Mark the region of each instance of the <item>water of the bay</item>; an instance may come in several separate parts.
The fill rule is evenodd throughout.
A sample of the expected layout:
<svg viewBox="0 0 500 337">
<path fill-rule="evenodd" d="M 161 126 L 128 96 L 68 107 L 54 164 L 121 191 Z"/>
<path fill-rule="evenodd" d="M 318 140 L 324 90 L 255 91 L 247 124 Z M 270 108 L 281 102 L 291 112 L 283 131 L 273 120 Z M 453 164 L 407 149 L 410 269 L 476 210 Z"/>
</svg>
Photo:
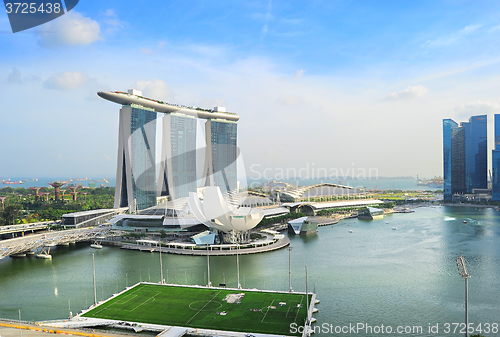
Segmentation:
<svg viewBox="0 0 500 337">
<path fill-rule="evenodd" d="M 390 215 L 380 220 L 366 221 L 355 219 L 345 220 L 336 226 L 321 227 L 316 235 L 291 237 L 292 288 L 297 291 L 305 291 L 305 265 L 309 266 L 309 290 L 315 290 L 320 300 L 316 326 L 345 326 L 363 323 L 373 326 L 422 326 L 422 333 L 411 334 L 420 336 L 457 335 L 445 332 L 445 323 L 460 323 L 464 321 L 464 281 L 460 278 L 454 258 L 464 254 L 472 277 L 469 281 L 469 321 L 474 325 L 500 323 L 500 212 L 487 208 L 455 207 L 426 207 L 415 209 L 415 213 Z M 81 243 L 67 247 L 58 247 L 52 250 L 53 260 L 44 260 L 31 257 L 20 259 L 6 258 L 0 261 L 0 317 L 18 320 L 19 308 L 23 320 L 43 320 L 67 318 L 70 310 L 75 314 L 94 302 L 91 254 L 95 254 L 97 289 L 96 295 L 98 302 L 139 281 L 160 281 L 159 254 L 123 250 L 115 247 L 105 247 L 101 250 L 94 250 L 87 244 Z M 288 290 L 288 250 L 239 257 L 242 287 L 281 290 Z M 163 254 L 164 277 L 171 283 L 206 285 L 207 258 Z M 210 262 L 212 284 L 225 283 L 229 286 L 237 286 L 236 257 L 211 257 Z M 435 326 L 439 323 L 439 334 L 429 333 L 429 325 Z M 487 336 L 500 336 L 499 333 L 483 333 Z M 374 335 L 361 331 L 358 335 Z"/>
</svg>

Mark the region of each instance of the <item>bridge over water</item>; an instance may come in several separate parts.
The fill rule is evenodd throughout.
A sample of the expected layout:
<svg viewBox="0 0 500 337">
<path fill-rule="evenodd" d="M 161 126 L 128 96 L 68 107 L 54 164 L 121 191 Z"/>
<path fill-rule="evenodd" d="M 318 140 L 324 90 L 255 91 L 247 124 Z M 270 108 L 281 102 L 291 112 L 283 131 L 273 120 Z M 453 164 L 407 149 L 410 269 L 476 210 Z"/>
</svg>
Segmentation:
<svg viewBox="0 0 500 337">
<path fill-rule="evenodd" d="M 36 234 L 0 241 L 0 259 L 10 255 L 19 254 L 29 252 L 40 248 L 66 244 L 82 241 L 102 240 L 108 237 L 121 235 L 121 231 L 112 230 L 107 227 L 92 227 L 88 228 L 77 229 L 58 231 L 52 231 L 41 234 Z"/>
</svg>

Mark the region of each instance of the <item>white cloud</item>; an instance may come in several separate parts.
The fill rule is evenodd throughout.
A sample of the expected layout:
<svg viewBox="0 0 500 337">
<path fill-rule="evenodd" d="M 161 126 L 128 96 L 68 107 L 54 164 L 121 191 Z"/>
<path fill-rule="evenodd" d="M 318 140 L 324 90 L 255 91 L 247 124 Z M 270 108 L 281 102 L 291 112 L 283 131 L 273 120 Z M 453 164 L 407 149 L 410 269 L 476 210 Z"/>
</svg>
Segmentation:
<svg viewBox="0 0 500 337">
<path fill-rule="evenodd" d="M 87 77 L 83 74 L 79 72 L 65 72 L 61 73 L 58 73 L 51 76 L 43 83 L 45 87 L 51 89 L 66 90 L 70 90 L 79 88 L 84 85 L 88 81 Z"/>
<path fill-rule="evenodd" d="M 36 76 L 32 75 L 24 76 L 21 73 L 17 68 L 13 67 L 11 72 L 7 77 L 7 83 L 12 84 L 18 84 L 20 85 L 25 84 L 32 81 L 39 81 L 40 79 Z"/>
<path fill-rule="evenodd" d="M 21 73 L 15 68 L 13 68 L 12 71 L 13 72 L 9 74 L 7 80 L 8 83 L 17 84 L 22 84 L 22 82 Z"/>
<path fill-rule="evenodd" d="M 262 39 L 267 35 L 268 31 L 268 24 L 272 17 L 271 13 L 272 9 L 272 0 L 269 0 L 267 7 L 267 11 L 265 17 L 265 22 L 263 28 L 262 26 L 261 35 L 261 39 Z"/>
<path fill-rule="evenodd" d="M 298 70 L 292 78 L 294 79 L 298 79 L 303 76 L 303 75 L 305 72 L 305 70 L 301 69 L 299 70 Z"/>
<path fill-rule="evenodd" d="M 113 9 L 108 9 L 104 12 L 105 20 L 105 24 L 108 26 L 105 31 L 109 34 L 113 34 L 121 30 L 125 29 L 128 25 L 127 23 L 119 19 L 118 15 L 116 13 Z"/>
<path fill-rule="evenodd" d="M 391 93 L 384 98 L 387 100 L 402 100 L 418 98 L 422 98 L 426 96 L 428 94 L 429 90 L 428 88 L 422 85 L 418 85 L 414 86 L 410 86 L 403 90 Z"/>
<path fill-rule="evenodd" d="M 454 110 L 456 115 L 455 117 L 460 120 L 468 120 L 470 116 L 475 115 L 485 115 L 491 114 L 500 113 L 500 101 L 494 102 L 485 101 L 479 100 L 467 102 L 455 107 Z"/>
<path fill-rule="evenodd" d="M 87 45 L 102 39 L 100 26 L 97 22 L 74 11 L 74 10 L 44 25 L 42 25 L 38 31 L 39 41 L 39 45 L 46 47 L 54 47 L 70 45 Z"/>
<path fill-rule="evenodd" d="M 482 26 L 480 25 L 475 25 L 471 24 L 473 25 L 469 25 L 463 28 L 460 32 L 463 33 L 469 33 L 474 31 L 480 28 Z"/>
<path fill-rule="evenodd" d="M 172 100 L 173 96 L 174 96 L 172 91 L 164 81 L 157 79 L 147 81 L 136 81 L 134 87 L 134 88 L 142 91 L 145 96 L 161 100 L 168 100 L 166 101 Z"/>
<path fill-rule="evenodd" d="M 433 48 L 438 47 L 442 47 L 452 45 L 460 42 L 466 38 L 470 34 L 478 30 L 482 25 L 476 25 L 472 24 L 465 27 L 459 31 L 450 35 L 437 38 L 433 40 L 429 40 L 424 43 L 423 47 Z"/>
</svg>

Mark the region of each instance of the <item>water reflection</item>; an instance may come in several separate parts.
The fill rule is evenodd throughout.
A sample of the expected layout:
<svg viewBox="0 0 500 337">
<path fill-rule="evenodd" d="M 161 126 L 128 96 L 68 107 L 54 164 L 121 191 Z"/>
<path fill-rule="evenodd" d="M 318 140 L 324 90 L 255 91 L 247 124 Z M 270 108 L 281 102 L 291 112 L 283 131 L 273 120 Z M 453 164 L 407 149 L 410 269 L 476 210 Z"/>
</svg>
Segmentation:
<svg viewBox="0 0 500 337">
<path fill-rule="evenodd" d="M 463 318 L 463 282 L 458 275 L 454 258 L 462 254 L 467 259 L 472 277 L 469 282 L 470 322 L 495 322 L 500 315 L 500 213 L 494 210 L 457 207 L 417 208 L 413 214 L 393 214 L 382 220 L 366 221 L 344 220 L 343 225 L 320 227 L 317 234 L 291 237 L 292 288 L 298 291 L 306 290 L 304 265 L 308 265 L 310 288 L 315 288 L 321 303 L 316 318 L 319 324 L 328 323 L 339 325 L 354 323 L 403 325 L 412 324 L 426 326 L 431 322 L 461 322 Z M 87 243 L 51 249 L 52 261 L 33 258 L 0 260 L 0 317 L 15 319 L 20 308 L 24 318 L 38 320 L 68 317 L 68 299 L 74 313 L 93 303 L 92 253 L 95 257 L 98 301 L 142 280 L 158 282 L 160 278 L 159 254 L 122 250 L 114 247 L 92 250 Z M 288 251 L 283 249 L 274 252 L 240 256 L 240 282 L 244 287 L 288 290 Z M 207 256 L 183 256 L 162 254 L 164 276 L 169 282 L 206 285 L 207 281 Z M 236 256 L 210 257 L 211 284 L 225 283 L 234 288 L 237 283 Z"/>
</svg>

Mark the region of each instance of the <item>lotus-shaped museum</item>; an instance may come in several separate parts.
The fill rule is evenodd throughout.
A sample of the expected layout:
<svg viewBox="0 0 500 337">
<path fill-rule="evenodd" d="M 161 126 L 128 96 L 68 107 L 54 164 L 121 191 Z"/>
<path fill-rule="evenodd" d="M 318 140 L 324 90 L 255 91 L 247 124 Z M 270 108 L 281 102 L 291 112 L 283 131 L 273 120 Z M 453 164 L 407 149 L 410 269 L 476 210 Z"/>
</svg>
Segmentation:
<svg viewBox="0 0 500 337">
<path fill-rule="evenodd" d="M 248 207 L 237 207 L 227 204 L 222 195 L 219 186 L 208 186 L 204 188 L 204 193 L 198 193 L 190 192 L 188 200 L 188 205 L 190 210 L 197 218 L 201 222 L 208 226 L 224 233 L 228 233 L 232 232 L 237 233 L 245 232 L 255 227 L 262 219 L 265 216 L 261 210 Z"/>
</svg>

